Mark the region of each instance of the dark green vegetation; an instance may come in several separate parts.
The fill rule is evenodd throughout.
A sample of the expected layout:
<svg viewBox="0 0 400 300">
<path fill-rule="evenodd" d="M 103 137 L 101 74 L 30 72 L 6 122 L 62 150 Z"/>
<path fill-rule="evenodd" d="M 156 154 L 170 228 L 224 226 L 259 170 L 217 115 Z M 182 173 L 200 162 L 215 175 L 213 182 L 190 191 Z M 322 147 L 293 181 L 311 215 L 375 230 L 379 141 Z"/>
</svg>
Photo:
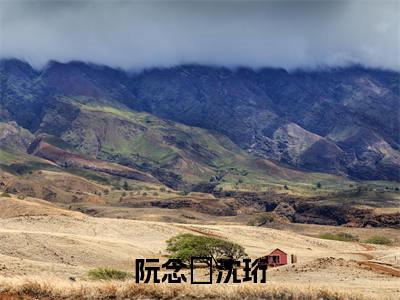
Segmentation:
<svg viewBox="0 0 400 300">
<path fill-rule="evenodd" d="M 172 238 L 167 241 L 167 250 L 170 254 L 170 258 L 180 259 L 185 263 L 189 265 L 192 257 L 211 257 L 217 262 L 222 259 L 232 259 L 236 260 L 246 256 L 246 254 L 243 247 L 235 243 L 217 238 L 190 234 L 181 234 Z"/>
<path fill-rule="evenodd" d="M 351 234 L 342 232 L 338 232 L 340 233 L 325 233 L 320 235 L 319 237 L 323 239 L 334 240 L 350 242 L 354 241 L 358 241 L 358 237 L 355 236 Z"/>
<path fill-rule="evenodd" d="M 89 271 L 88 274 L 89 279 L 94 280 L 125 280 L 131 278 L 132 276 L 127 272 L 122 271 L 110 268 L 97 268 Z"/>
<path fill-rule="evenodd" d="M 382 236 L 376 235 L 369 238 L 364 242 L 372 244 L 387 245 L 391 245 L 392 243 L 392 241 L 388 238 L 384 236 Z"/>
<path fill-rule="evenodd" d="M 31 174 L 34 170 L 57 170 L 58 168 L 47 161 L 41 159 L 27 154 L 19 150 L 12 150 L 4 148 L 0 144 L 0 168 L 5 171 L 18 176 L 22 176 Z"/>
</svg>

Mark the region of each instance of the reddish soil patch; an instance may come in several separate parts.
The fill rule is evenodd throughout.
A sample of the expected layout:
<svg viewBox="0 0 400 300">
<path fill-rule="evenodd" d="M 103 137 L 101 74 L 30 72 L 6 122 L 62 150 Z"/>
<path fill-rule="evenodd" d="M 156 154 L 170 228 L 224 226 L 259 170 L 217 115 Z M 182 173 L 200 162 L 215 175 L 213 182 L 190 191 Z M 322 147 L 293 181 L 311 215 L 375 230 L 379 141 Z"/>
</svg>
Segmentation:
<svg viewBox="0 0 400 300">
<path fill-rule="evenodd" d="M 362 265 L 364 265 L 369 267 L 374 271 L 391 275 L 396 277 L 400 277 L 400 270 L 389 266 L 382 265 L 378 263 L 369 261 L 361 261 L 363 262 L 358 262 Z"/>
</svg>

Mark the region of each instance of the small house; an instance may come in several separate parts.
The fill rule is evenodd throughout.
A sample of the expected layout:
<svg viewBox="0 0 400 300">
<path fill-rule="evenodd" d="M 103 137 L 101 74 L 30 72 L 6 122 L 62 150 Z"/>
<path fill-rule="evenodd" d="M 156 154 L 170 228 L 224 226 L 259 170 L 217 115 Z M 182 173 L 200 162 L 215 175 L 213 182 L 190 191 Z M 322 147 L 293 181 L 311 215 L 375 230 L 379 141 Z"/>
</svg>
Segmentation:
<svg viewBox="0 0 400 300">
<path fill-rule="evenodd" d="M 288 263 L 288 254 L 283 251 L 277 248 L 267 255 L 259 258 L 259 265 L 266 265 L 269 267 L 273 267 L 285 265 Z"/>
</svg>

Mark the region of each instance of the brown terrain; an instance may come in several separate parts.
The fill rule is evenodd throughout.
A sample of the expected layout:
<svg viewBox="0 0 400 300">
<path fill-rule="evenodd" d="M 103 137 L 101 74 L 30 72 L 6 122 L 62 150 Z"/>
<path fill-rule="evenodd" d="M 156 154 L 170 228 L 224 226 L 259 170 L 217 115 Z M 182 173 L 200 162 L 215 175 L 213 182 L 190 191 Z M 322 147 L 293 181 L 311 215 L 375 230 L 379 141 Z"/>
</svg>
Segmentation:
<svg viewBox="0 0 400 300">
<path fill-rule="evenodd" d="M 297 256 L 297 263 L 270 269 L 268 273 L 268 282 L 279 289 L 289 288 L 293 290 L 297 286 L 308 286 L 312 292 L 327 288 L 336 293 L 348 293 L 350 289 L 353 299 L 373 298 L 378 299 L 397 299 L 400 295 L 400 237 L 397 229 L 383 228 L 359 228 L 285 223 L 262 227 L 247 226 L 236 222 L 229 217 L 219 216 L 211 216 L 208 220 L 194 219 L 198 224 L 191 224 L 189 217 L 186 224 L 179 223 L 131 220 L 102 217 L 91 217 L 85 214 L 64 209 L 46 201 L 28 197 L 22 200 L 12 196 L 0 198 L 0 280 L 6 288 L 10 282 L 7 278 L 19 278 L 19 282 L 14 281 L 14 289 L 27 280 L 39 282 L 51 282 L 54 287 L 68 283 L 68 289 L 89 289 L 94 287 L 87 277 L 87 271 L 97 267 L 110 267 L 126 271 L 134 274 L 134 258 L 147 258 L 156 257 L 163 261 L 165 257 L 166 240 L 177 234 L 186 232 L 232 240 L 244 246 L 249 256 L 254 259 L 264 255 L 276 247 Z M 383 234 L 393 239 L 393 244 L 388 246 L 320 239 L 318 235 L 322 232 L 340 232 L 344 231 L 358 236 L 362 240 L 377 234 Z M 150 210 L 161 219 L 169 214 L 162 216 L 164 209 L 156 210 Z M 172 208 L 166 210 L 175 212 L 177 218 L 186 211 L 177 212 L 182 208 Z M 131 211 L 143 209 L 131 207 Z M 236 289 L 228 285 L 224 289 Z"/>
<path fill-rule="evenodd" d="M 397 184 L 392 182 L 355 182 L 329 177 L 325 187 L 317 187 L 312 176 L 320 180 L 324 176 L 278 167 L 289 176 L 311 176 L 311 183 L 305 181 L 287 186 L 287 181 L 268 182 L 264 185 L 241 182 L 235 176 L 233 181 L 222 181 L 231 172 L 244 172 L 233 168 L 216 179 L 221 184 L 217 186 L 212 182 L 194 182 L 189 190 L 175 189 L 154 176 L 133 167 L 88 157 L 80 152 L 54 145 L 39 137 L 35 139 L 26 132 L 26 139 L 16 139 L 14 134 L 22 134 L 16 127 L 8 124 L 3 129 L 0 141 L 13 141 L 14 149 L 0 150 L 0 299 L 72 299 L 181 298 L 209 298 L 242 299 L 246 293 L 255 298 L 275 299 L 398 299 L 400 295 L 400 195 Z M 188 233 L 230 240 L 243 246 L 250 258 L 256 259 L 277 248 L 297 257 L 297 262 L 268 270 L 268 281 L 266 285 L 214 285 L 208 289 L 183 285 L 177 287 L 169 285 L 155 286 L 137 285 L 130 280 L 118 282 L 105 282 L 90 280 L 88 271 L 101 267 L 112 268 L 127 272 L 134 278 L 135 258 L 159 258 L 162 262 L 167 259 L 166 240 L 180 233 Z M 326 239 L 325 234 L 346 234 L 353 238 L 348 241 Z M 388 245 L 370 243 L 376 236 L 389 239 Z"/>
<path fill-rule="evenodd" d="M 110 163 L 99 160 L 88 159 L 83 157 L 82 155 L 74 154 L 56 147 L 45 142 L 40 137 L 32 142 L 27 150 L 28 154 L 34 155 L 53 162 L 62 167 L 74 167 L 107 173 L 108 174 L 130 179 L 152 182 L 158 181 L 151 176 L 150 176 L 142 172 L 118 164 Z"/>
</svg>

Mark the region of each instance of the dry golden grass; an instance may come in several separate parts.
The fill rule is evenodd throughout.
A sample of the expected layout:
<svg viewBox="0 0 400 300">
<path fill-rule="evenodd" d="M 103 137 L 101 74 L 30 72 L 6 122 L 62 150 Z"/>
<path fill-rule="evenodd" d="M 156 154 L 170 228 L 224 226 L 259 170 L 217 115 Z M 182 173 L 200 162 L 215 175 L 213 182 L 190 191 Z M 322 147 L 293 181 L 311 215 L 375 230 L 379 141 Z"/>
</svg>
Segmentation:
<svg viewBox="0 0 400 300">
<path fill-rule="evenodd" d="M 316 299 L 323 300 L 347 300 L 370 299 L 365 295 L 354 292 L 347 292 L 340 291 L 327 287 L 308 287 L 296 285 L 282 284 L 251 284 L 200 286 L 185 284 L 178 285 L 166 284 L 160 284 L 156 285 L 152 284 L 137 284 L 133 282 L 102 282 L 92 283 L 88 282 L 82 283 L 69 283 L 53 280 L 45 281 L 38 279 L 13 279 L 0 283 L 0 299 L 4 300 L 25 299 L 142 299 L 257 299 L 270 299 L 311 300 Z"/>
<path fill-rule="evenodd" d="M 81 219 L 84 215 L 80 213 L 67 210 L 60 208 L 53 204 L 49 202 L 42 200 L 34 198 L 28 197 L 24 199 L 18 199 L 13 195 L 9 197 L 2 197 L 0 194 L 0 218 L 2 219 L 19 217 L 26 216 L 55 216 L 59 215 L 75 217 L 77 218 L 81 217 Z"/>
<path fill-rule="evenodd" d="M 400 299 L 400 278 L 376 269 L 374 265 L 358 264 L 369 259 L 399 268 L 400 251 L 398 233 L 395 229 L 356 228 L 283 224 L 284 228 L 277 229 L 231 224 L 186 224 L 90 217 L 82 214 L 61 209 L 48 202 L 30 198 L 23 200 L 13 198 L 0 198 L 0 299 L 72 299 L 159 298 L 176 299 L 199 298 L 252 299 L 256 298 L 271 299 L 362 299 L 369 297 L 376 299 Z M 87 272 L 94 268 L 105 267 L 133 273 L 135 258 L 158 258 L 163 262 L 166 245 L 165 241 L 180 233 L 191 233 L 209 236 L 225 237 L 245 247 L 247 253 L 253 259 L 270 252 L 275 247 L 297 256 L 298 263 L 268 270 L 267 275 L 269 280 L 267 285 L 235 285 L 193 286 L 189 285 L 175 286 L 159 285 L 155 286 L 137 285 L 127 282 L 87 282 Z M 395 241 L 392 246 L 363 244 L 358 242 L 345 242 L 315 238 L 322 232 L 346 232 L 356 235 L 362 242 L 372 235 L 384 235 Z M 75 282 L 68 281 L 68 277 L 75 277 Z M 32 278 L 17 276 L 29 276 L 34 275 L 38 277 Z M 1 278 L 15 278 L 6 281 Z"/>
</svg>

